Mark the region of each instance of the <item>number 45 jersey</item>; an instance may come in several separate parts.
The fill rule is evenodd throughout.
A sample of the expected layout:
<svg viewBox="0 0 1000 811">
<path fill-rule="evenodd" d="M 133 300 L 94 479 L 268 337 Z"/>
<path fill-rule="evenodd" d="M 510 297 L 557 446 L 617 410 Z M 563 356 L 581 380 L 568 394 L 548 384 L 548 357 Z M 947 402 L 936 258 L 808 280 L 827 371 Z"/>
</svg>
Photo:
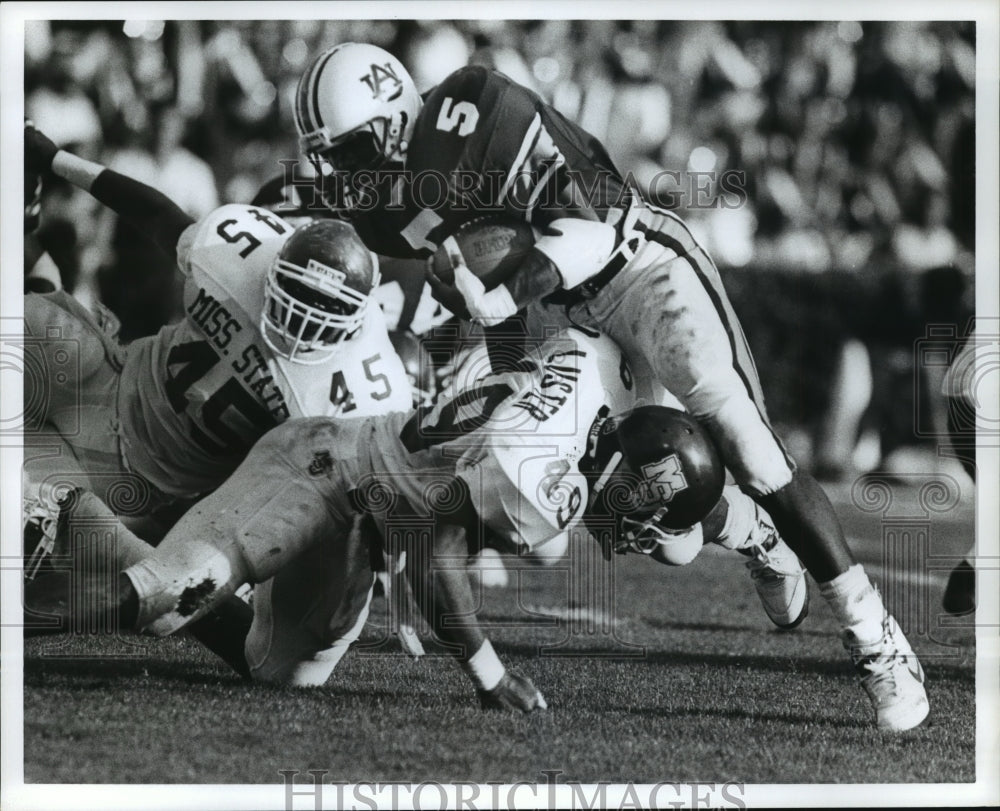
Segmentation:
<svg viewBox="0 0 1000 811">
<path fill-rule="evenodd" d="M 177 245 L 178 268 L 184 276 L 183 321 L 162 328 L 157 335 L 130 344 L 119 393 L 119 406 L 124 453 L 130 468 L 167 494 L 187 498 L 215 488 L 234 470 L 259 437 L 286 419 L 307 416 L 366 417 L 411 408 L 411 389 L 402 364 L 391 345 L 379 306 L 371 300 L 362 328 L 324 364 L 304 365 L 274 354 L 262 337 L 260 327 L 267 270 L 294 229 L 275 215 L 258 207 L 226 204 L 184 231 Z"/>
</svg>

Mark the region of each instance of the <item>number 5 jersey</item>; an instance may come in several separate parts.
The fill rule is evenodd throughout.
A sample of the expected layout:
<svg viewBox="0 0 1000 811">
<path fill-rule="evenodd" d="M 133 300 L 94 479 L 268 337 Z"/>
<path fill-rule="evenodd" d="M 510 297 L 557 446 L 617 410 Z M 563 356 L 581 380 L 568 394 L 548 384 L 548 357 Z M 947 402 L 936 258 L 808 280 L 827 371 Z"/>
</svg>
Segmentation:
<svg viewBox="0 0 1000 811">
<path fill-rule="evenodd" d="M 178 268 L 184 276 L 183 319 L 129 345 L 118 396 L 123 452 L 130 468 L 168 495 L 190 497 L 217 487 L 237 466 L 259 437 L 288 418 L 309 416 L 364 417 L 411 408 L 411 392 L 406 373 L 389 340 L 382 313 L 375 302 L 370 302 L 362 328 L 329 360 L 319 365 L 298 364 L 273 352 L 262 337 L 260 326 L 267 270 L 294 228 L 266 210 L 246 205 L 225 205 L 187 228 L 177 244 Z"/>
</svg>

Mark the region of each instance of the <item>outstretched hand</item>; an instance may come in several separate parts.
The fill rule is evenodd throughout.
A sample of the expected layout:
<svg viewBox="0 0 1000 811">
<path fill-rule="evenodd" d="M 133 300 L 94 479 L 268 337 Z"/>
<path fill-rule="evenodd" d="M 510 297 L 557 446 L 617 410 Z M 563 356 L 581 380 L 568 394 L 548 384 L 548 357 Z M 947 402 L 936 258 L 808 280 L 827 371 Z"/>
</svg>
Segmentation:
<svg viewBox="0 0 1000 811">
<path fill-rule="evenodd" d="M 534 711 L 547 709 L 547 704 L 543 696 L 540 692 L 528 678 L 508 670 L 504 674 L 499 683 L 490 690 L 478 690 L 483 709 L 519 710 L 526 713 Z"/>
<path fill-rule="evenodd" d="M 24 130 L 25 146 L 25 168 L 29 171 L 44 174 L 50 171 L 53 160 L 59 148 L 43 133 L 34 127 L 30 121 L 26 121 Z"/>
</svg>

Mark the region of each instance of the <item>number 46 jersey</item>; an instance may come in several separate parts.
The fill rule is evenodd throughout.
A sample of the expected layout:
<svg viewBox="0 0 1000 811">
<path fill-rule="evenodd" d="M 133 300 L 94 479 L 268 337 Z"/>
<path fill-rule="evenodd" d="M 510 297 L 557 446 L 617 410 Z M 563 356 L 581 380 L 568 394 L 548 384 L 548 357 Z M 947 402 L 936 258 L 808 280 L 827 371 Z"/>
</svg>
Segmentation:
<svg viewBox="0 0 1000 811">
<path fill-rule="evenodd" d="M 411 408 L 411 390 L 405 371 L 389 340 L 381 311 L 374 301 L 370 302 L 362 328 L 323 365 L 302 365 L 275 354 L 261 337 L 260 324 L 267 271 L 294 228 L 275 215 L 252 205 L 224 205 L 184 231 L 177 245 L 178 268 L 185 278 L 183 297 L 184 319 L 161 329 L 157 335 L 130 344 L 118 399 L 124 455 L 130 467 L 168 495 L 191 497 L 215 488 L 234 470 L 258 438 L 288 418 L 308 416 L 365 417 Z"/>
</svg>

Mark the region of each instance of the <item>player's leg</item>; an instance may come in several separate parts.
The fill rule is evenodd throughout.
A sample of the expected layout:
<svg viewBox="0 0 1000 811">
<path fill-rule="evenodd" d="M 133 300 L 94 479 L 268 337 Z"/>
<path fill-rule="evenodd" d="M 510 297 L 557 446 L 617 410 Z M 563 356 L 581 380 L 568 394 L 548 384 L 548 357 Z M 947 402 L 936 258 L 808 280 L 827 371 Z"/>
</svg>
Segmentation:
<svg viewBox="0 0 1000 811">
<path fill-rule="evenodd" d="M 803 567 L 798 558 L 781 537 L 768 514 L 736 486 L 726 486 L 718 505 L 702 523 L 702 541 L 723 546 L 750 558 L 746 565 L 766 614 L 779 627 L 787 630 L 797 627 L 808 615 L 809 591 Z M 640 355 L 632 365 L 637 398 L 644 397 L 663 406 L 684 410 L 684 405 L 654 377 L 645 358 Z M 678 538 L 663 561 L 674 565 L 688 563 L 699 551 L 697 537 L 684 538 Z"/>
<path fill-rule="evenodd" d="M 117 339 L 119 324 L 115 316 L 102 306 L 89 311 L 63 290 L 47 294 L 27 294 L 24 299 L 25 336 L 24 343 L 24 379 L 25 433 L 32 433 L 33 425 L 48 421 L 66 436 L 75 435 L 80 421 L 80 411 L 92 408 L 113 409 L 116 401 L 118 378 L 124 351 Z"/>
<path fill-rule="evenodd" d="M 359 530 L 360 521 L 355 521 L 349 532 L 328 535 L 305 551 L 270 579 L 255 586 L 253 600 L 253 623 L 244 648 L 252 677 L 256 680 L 300 686 L 320 686 L 324 684 L 351 644 L 358 638 L 368 616 L 374 578 L 370 564 L 366 539 Z"/>
<path fill-rule="evenodd" d="M 160 635 L 168 634 L 194 620 L 245 583 L 260 583 L 270 578 L 304 550 L 327 535 L 347 530 L 353 515 L 347 495 L 349 485 L 337 454 L 355 453 L 360 420 L 341 428 L 334 420 L 312 419 L 290 421 L 264 435 L 228 481 L 186 513 L 148 557 L 126 570 L 121 609 L 136 627 Z"/>
<path fill-rule="evenodd" d="M 23 533 L 25 550 L 24 602 L 26 614 L 25 634 L 57 633 L 66 629 L 71 610 L 79 613 L 84 604 L 82 590 L 101 589 L 116 580 L 116 572 L 148 555 L 149 546 L 127 529 L 96 493 L 95 489 L 136 502 L 131 493 L 144 492 L 145 483 L 121 468 L 118 456 L 102 452 L 90 455 L 82 445 L 73 446 L 46 422 L 40 431 L 26 436 L 22 474 Z M 99 410 L 85 411 L 83 424 L 72 440 L 77 443 L 83 436 L 94 438 L 102 433 L 95 428 Z M 113 430 L 104 433 L 106 445 L 114 442 Z"/>
<path fill-rule="evenodd" d="M 120 378 L 122 347 L 117 343 L 118 320 L 104 308 L 89 311 L 64 291 L 49 294 L 25 296 L 24 394 L 25 410 L 25 462 L 23 474 L 26 504 L 36 505 L 51 516 L 59 514 L 58 502 L 75 489 L 94 494 L 117 514 L 140 513 L 154 507 L 159 495 L 140 477 L 129 472 L 121 457 L 116 404 Z M 88 499 L 80 493 L 75 500 L 75 513 L 81 520 L 88 515 Z M 130 533 L 121 530 L 118 545 L 124 555 L 132 539 Z M 94 517 L 105 518 L 103 503 Z"/>
<path fill-rule="evenodd" d="M 107 629 L 119 622 L 118 612 L 113 610 L 121 596 L 113 590 L 121 585 L 117 573 L 143 560 L 153 552 L 153 547 L 131 532 L 111 509 L 92 492 L 84 488 L 90 481 L 82 471 L 70 478 L 72 455 L 33 457 L 25 467 L 25 481 L 30 481 L 49 465 L 58 468 L 58 474 L 40 477 L 42 486 L 35 491 L 51 496 L 55 511 L 43 512 L 38 501 L 27 511 L 41 519 L 48 531 L 39 535 L 37 550 L 44 547 L 44 555 L 30 552 L 23 593 L 26 616 L 24 636 L 64 632 L 73 612 L 91 611 L 102 614 L 101 620 Z M 243 675 L 249 675 L 243 654 L 243 642 L 249 630 L 252 617 L 251 609 L 240 599 L 233 597 L 221 602 L 203 617 L 187 626 L 191 634 Z"/>
<path fill-rule="evenodd" d="M 678 220 L 666 216 L 655 223 L 664 247 L 670 246 L 669 254 L 637 271 L 626 270 L 615 279 L 591 305 L 593 315 L 626 352 L 642 352 L 659 378 L 708 429 L 736 480 L 768 511 L 777 529 L 816 580 L 844 630 L 844 638 L 874 704 L 880 728 L 905 729 L 917 725 L 927 716 L 927 703 L 918 662 L 894 620 L 886 614 L 881 599 L 847 546 L 839 521 L 828 498 L 812 478 L 794 466 L 768 422 L 755 369 L 741 329 L 712 263 Z"/>
<path fill-rule="evenodd" d="M 808 616 L 809 594 L 804 570 L 797 556 L 783 539 L 766 511 L 735 486 L 726 486 L 718 509 L 703 522 L 705 540 L 738 552 L 748 558 L 746 564 L 761 602 L 769 618 L 779 627 L 788 630 L 796 627 Z"/>
</svg>

